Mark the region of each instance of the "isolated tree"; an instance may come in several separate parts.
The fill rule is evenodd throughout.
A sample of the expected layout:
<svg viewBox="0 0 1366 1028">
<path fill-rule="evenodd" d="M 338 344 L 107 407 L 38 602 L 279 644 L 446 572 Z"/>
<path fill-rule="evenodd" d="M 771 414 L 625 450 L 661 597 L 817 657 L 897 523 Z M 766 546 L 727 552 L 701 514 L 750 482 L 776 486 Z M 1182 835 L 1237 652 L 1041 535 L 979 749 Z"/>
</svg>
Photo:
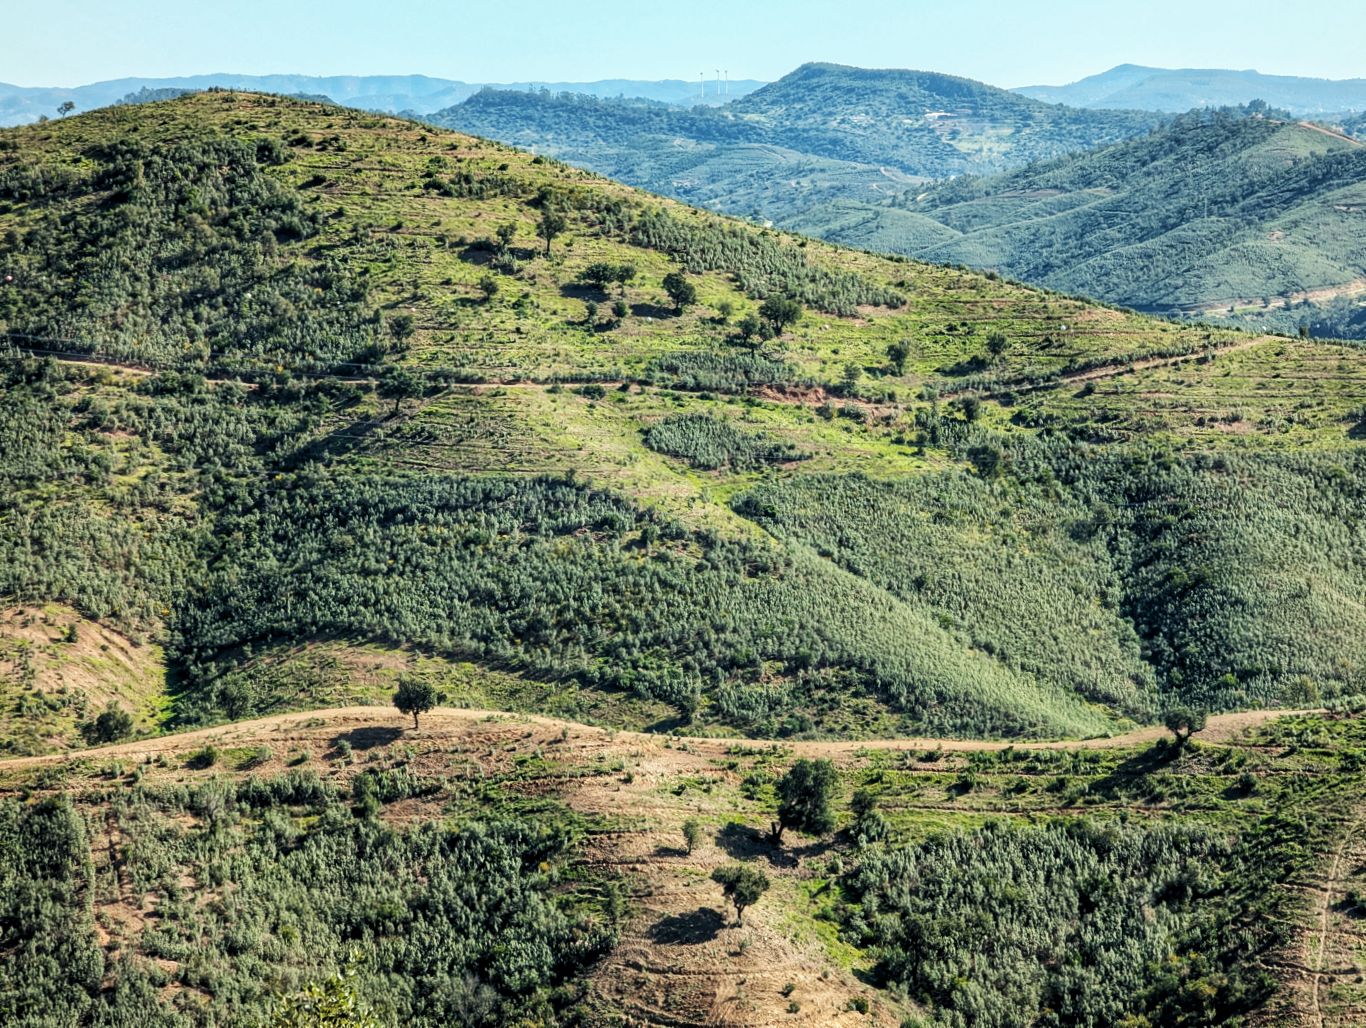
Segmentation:
<svg viewBox="0 0 1366 1028">
<path fill-rule="evenodd" d="M 691 855 L 702 840 L 702 830 L 700 822 L 693 817 L 685 821 L 682 827 L 682 832 L 686 853 Z"/>
<path fill-rule="evenodd" d="M 986 343 L 987 350 L 989 354 L 993 359 L 998 360 L 1004 355 L 1009 346 L 1009 341 L 1003 332 L 997 331 L 993 331 L 988 335 Z"/>
<path fill-rule="evenodd" d="M 479 279 L 478 287 L 484 298 L 485 302 L 489 302 L 495 297 L 499 290 L 499 284 L 496 278 L 492 275 L 486 274 Z"/>
<path fill-rule="evenodd" d="M 414 334 L 416 326 L 415 319 L 412 314 L 402 313 L 389 318 L 386 325 L 392 337 L 402 346 Z"/>
<path fill-rule="evenodd" d="M 380 378 L 377 390 L 380 396 L 394 401 L 393 415 L 395 416 L 400 412 L 402 400 L 419 392 L 420 388 L 420 381 L 412 371 L 406 368 L 398 367 L 388 369 Z"/>
<path fill-rule="evenodd" d="M 579 279 L 586 284 L 605 290 L 608 285 L 615 281 L 616 265 L 609 262 L 599 261 L 591 264 L 580 273 Z"/>
<path fill-rule="evenodd" d="M 604 291 L 612 284 L 616 284 L 624 292 L 625 287 L 637 274 L 637 268 L 631 263 L 618 264 L 605 261 L 598 261 L 589 265 L 579 276 L 580 281 Z"/>
<path fill-rule="evenodd" d="M 556 237 L 563 233 L 566 227 L 566 220 L 561 212 L 553 208 L 547 207 L 541 214 L 538 226 L 538 233 L 545 242 L 545 253 L 547 257 L 551 257 L 551 244 Z"/>
<path fill-rule="evenodd" d="M 796 762 L 791 769 L 776 785 L 779 800 L 778 819 L 771 826 L 771 837 L 774 845 L 780 845 L 784 830 L 792 829 L 808 835 L 820 835 L 833 831 L 835 820 L 831 805 L 839 779 L 832 762 L 825 759 L 815 760 L 801 759 Z"/>
<path fill-rule="evenodd" d="M 134 718 L 116 702 L 111 700 L 107 705 L 90 723 L 85 733 L 91 743 L 107 743 L 119 741 L 131 735 L 134 728 Z"/>
<path fill-rule="evenodd" d="M 737 330 L 741 341 L 752 347 L 757 346 L 757 341 L 760 337 L 761 323 L 759 318 L 751 313 L 743 316 L 737 324 Z"/>
<path fill-rule="evenodd" d="M 1204 712 L 1181 706 L 1170 708 L 1164 715 L 1163 722 L 1165 727 L 1172 732 L 1177 746 L 1183 746 L 1197 732 L 1203 730 L 1206 724 L 1206 716 Z"/>
<path fill-rule="evenodd" d="M 613 303 L 612 311 L 615 318 L 619 321 L 623 320 L 630 314 L 630 308 L 626 301 L 619 299 Z"/>
<path fill-rule="evenodd" d="M 404 714 L 412 714 L 415 729 L 419 728 L 419 715 L 430 710 L 436 705 L 438 698 L 436 690 L 429 682 L 412 675 L 401 675 L 398 680 L 397 687 L 393 700 L 395 707 Z"/>
<path fill-rule="evenodd" d="M 734 304 L 728 300 L 723 300 L 718 303 L 716 308 L 718 318 L 721 324 L 727 324 L 734 312 Z"/>
<path fill-rule="evenodd" d="M 773 296 L 765 300 L 759 309 L 759 317 L 770 326 L 776 336 L 781 336 L 786 328 L 798 322 L 802 317 L 803 309 L 797 301 L 787 297 Z"/>
<path fill-rule="evenodd" d="M 57 109 L 59 116 L 63 117 L 75 110 L 76 104 L 70 100 L 66 100 Z"/>
<path fill-rule="evenodd" d="M 977 422 L 981 412 L 981 401 L 979 397 L 973 396 L 967 396 L 954 401 L 954 405 L 961 411 L 964 420 L 969 423 Z"/>
<path fill-rule="evenodd" d="M 516 232 L 516 226 L 511 223 L 507 223 L 498 226 L 495 231 L 496 235 L 496 250 L 501 255 L 506 253 L 510 246 Z"/>
<path fill-rule="evenodd" d="M 887 346 L 886 352 L 892 371 L 897 375 L 904 375 L 906 363 L 911 353 L 910 344 L 906 341 L 896 341 Z"/>
<path fill-rule="evenodd" d="M 682 274 L 678 272 L 670 272 L 663 278 L 663 288 L 673 303 L 677 311 L 681 313 L 688 306 L 696 302 L 697 295 L 695 286 Z"/>
<path fill-rule="evenodd" d="M 711 879 L 722 886 L 724 897 L 731 902 L 736 911 L 736 926 L 743 925 L 743 910 L 753 904 L 768 890 L 770 882 L 764 872 L 749 865 L 736 863 L 716 868 L 711 875 Z"/>
<path fill-rule="evenodd" d="M 597 319 L 599 307 L 596 302 L 590 300 L 585 303 L 585 310 L 584 323 L 590 327 L 594 325 Z"/>
</svg>

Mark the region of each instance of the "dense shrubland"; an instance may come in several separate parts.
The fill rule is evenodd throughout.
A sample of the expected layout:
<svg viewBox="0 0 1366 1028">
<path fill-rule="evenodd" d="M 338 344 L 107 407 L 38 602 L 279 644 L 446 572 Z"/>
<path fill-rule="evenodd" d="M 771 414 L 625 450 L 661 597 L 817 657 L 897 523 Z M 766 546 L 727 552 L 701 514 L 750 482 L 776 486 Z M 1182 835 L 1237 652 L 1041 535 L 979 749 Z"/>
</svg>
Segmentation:
<svg viewBox="0 0 1366 1028">
<path fill-rule="evenodd" d="M 869 851 L 844 883 L 858 903 L 845 920 L 850 936 L 880 952 L 879 973 L 933 1010 L 927 1023 L 961 1028 L 1022 1028 L 1033 1025 L 1076 1026 L 1214 1024 L 1263 1000 L 1274 985 L 1266 973 L 1247 963 L 1249 939 L 1239 946 L 1219 902 L 1232 863 L 1229 840 L 1205 827 L 1107 824 L 1082 820 L 1016 828 L 993 822 L 980 830 L 948 832 L 922 843 Z"/>
<path fill-rule="evenodd" d="M 1363 690 L 1366 620 L 1341 599 L 1366 591 L 1366 528 L 1360 515 L 1366 492 L 1366 467 L 1355 455 L 1230 455 L 1179 459 L 1151 449 L 1005 439 L 989 433 L 957 430 L 962 456 L 978 465 L 978 475 L 934 474 L 899 483 L 825 477 L 766 484 L 738 499 L 736 508 L 781 537 L 806 545 L 911 603 L 926 605 L 974 646 L 1010 664 L 1141 717 L 1176 701 L 1215 709 L 1276 702 L 1297 705 Z"/>
<path fill-rule="evenodd" d="M 858 274 L 821 267 L 809 261 L 800 248 L 772 234 L 761 233 L 750 226 L 712 221 L 688 221 L 660 210 L 643 212 L 631 227 L 630 240 L 633 244 L 674 255 L 688 271 L 725 271 L 735 276 L 740 288 L 754 297 L 786 296 L 822 312 L 851 316 L 860 305 L 899 307 L 906 301 L 901 295 Z"/>
<path fill-rule="evenodd" d="M 290 455 L 330 405 L 346 401 L 347 390 L 327 383 L 248 389 L 229 384 L 211 386 L 197 375 L 165 373 L 118 385 L 98 371 L 64 369 L 50 361 L 17 360 L 0 365 L 0 386 L 7 400 L 0 408 L 0 595 L 68 601 L 94 617 L 108 619 L 126 630 L 145 631 L 162 620 L 192 567 L 201 506 L 211 508 L 239 490 L 241 483 Z"/>
<path fill-rule="evenodd" d="M 586 881 L 566 890 L 560 870 L 575 840 L 572 818 L 493 818 L 453 828 L 438 821 L 398 831 L 374 816 L 383 803 L 413 790 L 378 794 L 378 803 L 356 806 L 309 771 L 277 779 L 205 782 L 192 787 L 136 788 L 107 800 L 100 821 L 128 840 L 116 878 L 93 875 L 90 832 L 80 812 L 64 800 L 30 805 L 0 800 L 0 943 L 8 956 L 0 965 L 0 1019 L 9 1024 L 152 1024 L 160 1026 L 257 1023 L 291 993 L 351 965 L 359 994 L 385 1024 L 501 1026 L 522 1018 L 543 1021 L 577 997 L 573 982 L 615 939 L 610 883 Z M 123 959 L 109 958 L 96 937 L 91 900 L 142 903 L 145 896 L 156 904 L 157 916 L 138 925 Z M 205 904 L 197 886 L 221 890 L 220 898 Z"/>
<path fill-rule="evenodd" d="M 647 374 L 653 382 L 679 389 L 731 393 L 742 393 L 757 386 L 784 386 L 798 382 L 797 370 L 791 364 L 752 352 L 720 352 L 699 350 L 695 351 L 679 351 L 656 358 L 648 367 Z"/>
<path fill-rule="evenodd" d="M 23 228 L 9 230 L 0 246 L 0 292 L 0 328 L 57 349 L 88 349 L 114 356 L 155 361 L 252 358 L 292 364 L 372 358 L 379 343 L 378 314 L 366 305 L 366 288 L 336 263 L 302 258 L 298 245 L 318 233 L 323 216 L 264 170 L 288 159 L 289 150 L 273 139 L 245 140 L 206 135 L 167 146 L 146 145 L 132 139 L 87 148 L 77 169 L 29 162 L 22 154 L 0 159 L 0 205 L 26 207 L 34 216 Z"/>
<path fill-rule="evenodd" d="M 668 417 L 649 427 L 644 434 L 644 443 L 655 451 L 686 460 L 691 466 L 705 470 L 729 469 L 733 471 L 755 470 L 767 465 L 801 460 L 802 455 L 792 444 L 776 441 L 754 432 L 744 431 L 719 418 L 698 414 L 682 414 Z"/>
<path fill-rule="evenodd" d="M 718 696 L 715 713 L 738 723 L 800 714 L 814 692 L 838 684 L 838 693 L 876 696 L 925 728 L 1005 733 L 1088 730 L 1104 724 L 1060 690 L 1012 673 L 981 656 L 964 656 L 933 618 L 887 602 L 885 593 L 799 553 L 692 532 L 613 497 L 563 480 L 302 475 L 276 480 L 225 509 L 207 537 L 203 573 L 175 604 L 172 647 L 195 693 L 184 698 L 187 712 L 245 715 L 257 709 L 248 684 L 236 677 L 230 694 L 216 688 L 216 675 L 254 650 L 299 638 L 339 635 L 415 643 L 542 677 L 623 689 L 669 702 L 691 717 L 710 693 Z M 743 696 L 751 690 L 764 697 L 761 714 Z"/>
</svg>

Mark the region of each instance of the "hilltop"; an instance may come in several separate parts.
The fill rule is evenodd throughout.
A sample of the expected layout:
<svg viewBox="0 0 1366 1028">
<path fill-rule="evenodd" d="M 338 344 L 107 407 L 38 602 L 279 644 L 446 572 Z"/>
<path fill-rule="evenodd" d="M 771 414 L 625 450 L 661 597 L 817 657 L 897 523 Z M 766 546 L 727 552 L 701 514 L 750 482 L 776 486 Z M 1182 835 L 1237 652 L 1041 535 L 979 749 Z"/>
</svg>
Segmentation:
<svg viewBox="0 0 1366 1028">
<path fill-rule="evenodd" d="M 1041 103 L 979 82 L 938 73 L 895 70 L 878 71 L 825 64 L 806 64 L 780 79 L 715 108 L 685 111 L 663 106 L 557 94 L 486 90 L 459 105 L 429 116 L 438 124 L 525 145 L 605 173 L 620 173 L 632 184 L 669 194 L 701 188 L 724 177 L 729 189 L 764 190 L 759 173 L 769 171 L 787 185 L 729 202 L 728 212 L 748 212 L 746 205 L 760 203 L 765 213 L 779 221 L 793 204 L 809 206 L 821 197 L 808 194 L 833 172 L 863 177 L 867 188 L 896 182 L 898 175 L 930 179 L 965 173 L 995 171 L 1139 135 L 1162 122 L 1159 116 L 1142 112 L 1088 111 Z"/>
<path fill-rule="evenodd" d="M 0 125 L 19 125 L 55 115 L 60 104 L 70 101 L 82 112 L 159 93 L 230 89 L 325 97 L 335 102 L 362 109 L 394 113 L 430 113 L 458 103 L 490 85 L 422 75 L 378 75 L 322 76 L 294 74 L 254 75 L 219 73 L 158 78 L 130 77 L 69 87 L 18 86 L 0 82 Z M 683 105 L 722 103 L 723 99 L 713 82 L 700 89 L 697 83 L 678 80 L 653 81 L 610 79 L 587 82 L 546 82 L 528 81 L 497 84 L 502 89 L 563 91 L 607 97 L 631 97 Z M 764 84 L 759 81 L 739 79 L 725 83 L 726 96 L 739 96 Z"/>
<path fill-rule="evenodd" d="M 1025 281 L 1161 314 L 1227 318 L 1238 324 L 1294 333 L 1302 323 L 1315 335 L 1360 337 L 1363 258 L 1355 246 L 1354 216 L 1362 167 L 1353 118 L 1333 127 L 1298 121 L 1263 104 L 1187 114 L 1161 125 L 1038 103 L 967 80 L 919 72 L 879 72 L 811 65 L 720 109 L 684 113 L 665 107 L 574 97 L 486 91 L 435 119 L 551 154 L 700 206 L 745 215 L 846 245 L 995 270 Z"/>
</svg>

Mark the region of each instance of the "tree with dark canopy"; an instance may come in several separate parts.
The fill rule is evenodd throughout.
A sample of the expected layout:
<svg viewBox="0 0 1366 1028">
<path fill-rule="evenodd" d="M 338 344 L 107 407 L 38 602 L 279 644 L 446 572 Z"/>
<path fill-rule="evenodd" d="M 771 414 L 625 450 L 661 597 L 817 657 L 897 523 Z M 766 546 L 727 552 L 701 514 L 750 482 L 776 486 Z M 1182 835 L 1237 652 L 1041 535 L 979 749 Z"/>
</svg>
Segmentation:
<svg viewBox="0 0 1366 1028">
<path fill-rule="evenodd" d="M 788 828 L 810 835 L 822 835 L 833 830 L 835 822 L 831 804 L 838 782 L 838 777 L 832 762 L 826 759 L 812 760 L 800 759 L 777 784 L 779 799 L 778 819 L 772 824 L 771 837 L 775 845 L 781 845 L 783 832 Z"/>
<path fill-rule="evenodd" d="M 735 925 L 740 926 L 743 922 L 743 910 L 757 901 L 769 887 L 769 880 L 763 871 L 746 864 L 735 863 L 716 868 L 711 875 L 712 880 L 722 886 L 725 898 L 729 900 L 735 908 L 737 917 Z"/>
<path fill-rule="evenodd" d="M 412 715 L 415 731 L 419 726 L 419 715 L 433 709 L 439 698 L 435 688 L 428 682 L 413 675 L 401 675 L 398 680 L 397 687 L 393 700 L 395 706 L 400 712 Z"/>
<path fill-rule="evenodd" d="M 1194 733 L 1203 730 L 1206 724 L 1206 716 L 1204 712 L 1181 706 L 1170 708 L 1164 715 L 1163 725 L 1172 732 L 1178 747 L 1184 746 Z"/>
<path fill-rule="evenodd" d="M 791 298 L 780 296 L 771 296 L 762 303 L 758 316 L 771 327 L 776 337 L 780 336 L 787 327 L 796 323 L 801 319 L 803 312 L 801 304 Z"/>
<path fill-rule="evenodd" d="M 695 286 L 681 273 L 675 271 L 666 275 L 663 280 L 663 287 L 673 303 L 677 311 L 681 313 L 686 307 L 696 302 L 697 294 Z"/>
</svg>

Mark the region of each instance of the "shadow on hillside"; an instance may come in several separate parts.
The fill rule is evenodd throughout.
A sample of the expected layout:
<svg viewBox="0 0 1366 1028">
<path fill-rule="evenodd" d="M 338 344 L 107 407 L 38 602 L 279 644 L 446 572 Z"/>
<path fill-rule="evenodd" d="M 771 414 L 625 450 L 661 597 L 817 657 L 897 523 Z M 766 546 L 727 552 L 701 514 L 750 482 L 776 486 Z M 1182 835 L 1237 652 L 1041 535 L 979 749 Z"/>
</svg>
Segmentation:
<svg viewBox="0 0 1366 1028">
<path fill-rule="evenodd" d="M 785 844 L 781 846 L 775 846 L 767 833 L 743 824 L 733 822 L 720 829 L 715 838 L 716 844 L 734 860 L 765 860 L 773 867 L 794 868 L 802 859 L 818 856 L 829 848 L 827 843 L 818 841 L 807 845 Z"/>
<path fill-rule="evenodd" d="M 497 255 L 487 240 L 477 240 L 460 250 L 458 257 L 464 263 L 480 267 L 492 265 Z M 505 256 L 515 261 L 527 262 L 543 254 L 541 250 L 524 247 L 510 246 L 505 252 Z"/>
<path fill-rule="evenodd" d="M 638 303 L 630 305 L 631 314 L 638 318 L 652 318 L 658 320 L 672 319 L 680 316 L 680 312 L 674 308 L 652 303 Z"/>
<path fill-rule="evenodd" d="M 692 724 L 692 719 L 676 714 L 661 719 L 647 726 L 644 731 L 653 734 L 667 734 L 677 730 L 685 729 Z"/>
<path fill-rule="evenodd" d="M 561 295 L 566 298 L 597 302 L 601 305 L 610 304 L 614 298 L 613 294 L 598 286 L 586 283 L 576 282 L 561 284 L 559 291 Z"/>
<path fill-rule="evenodd" d="M 1136 786 L 1149 775 L 1170 765 L 1182 752 L 1182 748 L 1168 744 L 1166 740 L 1161 741 L 1125 760 L 1106 776 L 1093 783 L 1089 792 L 1111 799 L 1132 797 L 1136 791 Z"/>
<path fill-rule="evenodd" d="M 358 728 L 338 735 L 331 741 L 334 747 L 343 742 L 348 743 L 353 750 L 365 750 L 395 744 L 403 735 L 403 729 L 385 726 Z"/>
<path fill-rule="evenodd" d="M 695 945 L 711 941 L 726 924 L 722 914 L 712 908 L 700 907 L 693 912 L 663 917 L 650 928 L 647 934 L 650 940 L 656 944 L 675 945 Z"/>
</svg>

